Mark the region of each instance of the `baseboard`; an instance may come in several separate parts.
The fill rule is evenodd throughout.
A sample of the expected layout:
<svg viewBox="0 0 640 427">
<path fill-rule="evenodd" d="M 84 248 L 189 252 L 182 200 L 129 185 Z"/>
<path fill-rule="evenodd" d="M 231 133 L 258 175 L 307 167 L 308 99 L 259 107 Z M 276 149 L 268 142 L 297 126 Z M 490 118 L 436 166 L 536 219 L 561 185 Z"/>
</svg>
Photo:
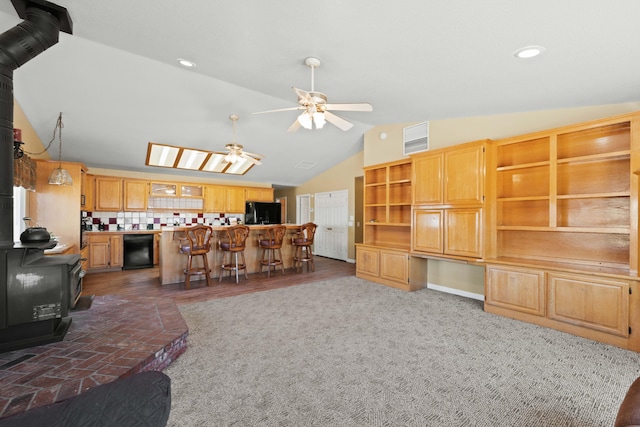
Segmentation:
<svg viewBox="0 0 640 427">
<path fill-rule="evenodd" d="M 348 263 L 350 263 L 355 264 L 356 260 L 355 259 L 351 259 L 347 258 L 345 261 Z"/>
<path fill-rule="evenodd" d="M 475 299 L 480 301 L 484 301 L 484 294 L 478 294 L 460 290 L 443 286 L 430 283 L 427 283 L 427 288 L 438 291 L 452 294 L 468 298 Z"/>
</svg>

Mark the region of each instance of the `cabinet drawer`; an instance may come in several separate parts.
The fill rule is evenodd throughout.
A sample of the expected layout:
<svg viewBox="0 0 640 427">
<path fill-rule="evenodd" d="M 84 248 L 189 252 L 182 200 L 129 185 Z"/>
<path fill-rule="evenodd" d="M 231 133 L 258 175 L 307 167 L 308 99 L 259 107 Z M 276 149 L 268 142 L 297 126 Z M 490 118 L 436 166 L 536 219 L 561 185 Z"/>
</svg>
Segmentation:
<svg viewBox="0 0 640 427">
<path fill-rule="evenodd" d="M 625 281 L 549 272 L 548 277 L 549 285 L 548 318 L 624 337 L 629 337 L 629 283 Z"/>
<path fill-rule="evenodd" d="M 488 304 L 530 314 L 541 316 L 545 316 L 545 287 L 544 272 L 520 268 L 488 266 L 486 272 L 485 288 L 486 302 Z"/>
</svg>

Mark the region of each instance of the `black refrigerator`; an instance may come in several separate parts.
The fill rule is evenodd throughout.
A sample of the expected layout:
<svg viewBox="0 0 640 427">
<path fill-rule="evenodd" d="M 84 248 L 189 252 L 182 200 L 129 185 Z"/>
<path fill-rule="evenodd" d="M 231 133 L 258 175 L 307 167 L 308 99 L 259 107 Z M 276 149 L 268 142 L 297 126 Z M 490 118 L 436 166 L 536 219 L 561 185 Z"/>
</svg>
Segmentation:
<svg viewBox="0 0 640 427">
<path fill-rule="evenodd" d="M 245 224 L 249 225 L 262 224 L 281 224 L 281 204 L 277 202 L 246 202 L 245 213 Z"/>
</svg>

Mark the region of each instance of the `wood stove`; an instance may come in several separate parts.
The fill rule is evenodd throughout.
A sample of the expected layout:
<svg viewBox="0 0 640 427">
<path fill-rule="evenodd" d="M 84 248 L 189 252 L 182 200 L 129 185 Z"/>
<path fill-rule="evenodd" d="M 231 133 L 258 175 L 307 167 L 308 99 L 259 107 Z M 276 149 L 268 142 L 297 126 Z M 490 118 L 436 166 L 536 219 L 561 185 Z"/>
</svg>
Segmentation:
<svg viewBox="0 0 640 427">
<path fill-rule="evenodd" d="M 24 21 L 0 35 L 0 352 L 62 340 L 71 322 L 68 311 L 75 303 L 76 294 L 82 278 L 79 255 L 44 256 L 44 250 L 55 247 L 56 242 L 13 244 L 13 189 L 14 173 L 13 164 L 14 152 L 13 123 L 13 71 L 58 42 L 59 31 L 72 33 L 72 23 L 66 9 L 44 0 L 12 0 L 15 9 Z"/>
<path fill-rule="evenodd" d="M 74 307 L 82 289 L 82 280 L 83 274 L 79 254 L 68 255 L 44 256 L 44 249 L 55 247 L 55 242 L 17 245 L 10 249 L 0 250 L 0 271 L 6 283 L 6 290 L 0 298 L 0 306 L 5 307 L 4 316 L 0 316 L 0 352 L 4 352 L 62 340 L 72 322 L 68 311 Z"/>
</svg>

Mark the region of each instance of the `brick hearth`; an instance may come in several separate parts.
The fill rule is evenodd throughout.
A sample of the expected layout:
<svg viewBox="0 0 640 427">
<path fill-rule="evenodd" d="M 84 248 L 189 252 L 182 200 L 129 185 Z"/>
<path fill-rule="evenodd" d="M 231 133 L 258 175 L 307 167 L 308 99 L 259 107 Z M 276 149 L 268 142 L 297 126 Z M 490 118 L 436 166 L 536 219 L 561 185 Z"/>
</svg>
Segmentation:
<svg viewBox="0 0 640 427">
<path fill-rule="evenodd" d="M 92 387 L 140 372 L 164 369 L 186 350 L 188 329 L 174 302 L 168 298 L 109 296 L 95 297 L 90 310 L 71 312 L 72 323 L 63 341 L 0 354 L 0 418 L 8 416 L 74 396 Z"/>
</svg>

